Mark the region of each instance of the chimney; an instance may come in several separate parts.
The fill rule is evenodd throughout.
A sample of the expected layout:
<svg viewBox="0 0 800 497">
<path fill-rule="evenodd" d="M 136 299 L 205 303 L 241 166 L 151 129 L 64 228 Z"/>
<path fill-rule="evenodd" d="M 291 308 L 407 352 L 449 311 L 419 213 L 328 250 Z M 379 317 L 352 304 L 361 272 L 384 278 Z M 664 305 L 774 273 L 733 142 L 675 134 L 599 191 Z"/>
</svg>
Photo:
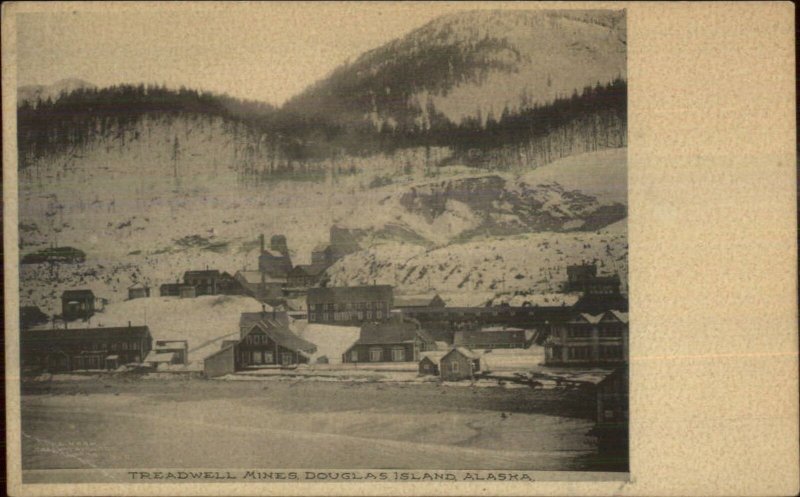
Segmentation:
<svg viewBox="0 0 800 497">
<path fill-rule="evenodd" d="M 128 328 L 131 328 L 131 321 L 128 321 Z"/>
<path fill-rule="evenodd" d="M 266 315 L 266 307 L 264 303 L 263 302 L 261 306 L 262 308 L 262 312 L 261 310 L 262 316 L 264 316 Z"/>
<path fill-rule="evenodd" d="M 265 249 L 265 239 L 263 234 L 261 234 L 260 236 L 259 234 L 260 246 L 260 252 L 263 253 Z"/>
</svg>

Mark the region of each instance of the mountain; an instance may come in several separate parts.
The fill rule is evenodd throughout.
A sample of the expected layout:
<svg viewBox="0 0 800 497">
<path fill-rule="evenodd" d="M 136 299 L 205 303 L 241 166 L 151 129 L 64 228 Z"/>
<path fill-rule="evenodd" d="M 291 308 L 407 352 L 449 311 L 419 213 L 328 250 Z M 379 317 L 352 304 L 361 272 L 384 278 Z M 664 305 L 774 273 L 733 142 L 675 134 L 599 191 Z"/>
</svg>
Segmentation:
<svg viewBox="0 0 800 497">
<path fill-rule="evenodd" d="M 55 312 L 60 291 L 67 287 L 89 287 L 112 301 L 124 300 L 129 284 L 174 282 L 185 270 L 211 267 L 231 272 L 256 266 L 259 234 L 285 234 L 294 263 L 308 263 L 313 246 L 327 241 L 332 225 L 362 247 L 327 271 L 332 283 L 380 281 L 397 285 L 399 293 L 422 293 L 434 288 L 462 303 L 479 304 L 511 291 L 556 292 L 565 265 L 595 259 L 605 272 L 619 272 L 625 285 L 627 253 L 626 218 L 627 87 L 625 80 L 625 12 L 576 11 L 516 12 L 471 12 L 443 17 L 340 68 L 280 108 L 192 89 L 137 85 L 96 88 L 84 82 L 58 83 L 59 90 L 21 88 L 18 110 L 19 186 L 19 244 L 21 256 L 52 245 L 76 247 L 86 253 L 86 263 L 71 265 L 26 264 L 20 268 L 21 300 Z"/>
<path fill-rule="evenodd" d="M 434 121 L 444 119 L 457 124 L 467 118 L 478 117 L 484 124 L 491 115 L 498 119 L 504 109 L 512 111 L 553 102 L 558 97 L 567 97 L 577 90 L 626 77 L 626 28 L 624 11 L 550 11 L 467 11 L 441 17 L 399 39 L 366 53 L 350 64 L 346 64 L 287 103 L 284 109 L 310 119 L 321 119 L 333 115 L 338 123 L 371 123 L 378 128 L 384 125 L 406 128 L 436 126 Z"/>
<path fill-rule="evenodd" d="M 80 89 L 88 89 L 97 88 L 93 84 L 77 78 L 66 78 L 58 81 L 50 85 L 27 85 L 18 87 L 17 100 L 17 105 L 20 106 L 26 103 L 35 106 L 38 100 L 45 101 L 49 99 L 54 100 L 58 99 L 62 94 L 68 94 Z"/>
</svg>

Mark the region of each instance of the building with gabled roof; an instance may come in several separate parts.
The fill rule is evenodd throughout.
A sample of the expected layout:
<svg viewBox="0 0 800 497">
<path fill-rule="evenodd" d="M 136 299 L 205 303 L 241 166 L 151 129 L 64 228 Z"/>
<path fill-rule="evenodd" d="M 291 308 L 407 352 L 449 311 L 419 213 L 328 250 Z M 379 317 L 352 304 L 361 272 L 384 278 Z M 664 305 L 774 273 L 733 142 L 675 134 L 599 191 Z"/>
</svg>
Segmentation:
<svg viewBox="0 0 800 497">
<path fill-rule="evenodd" d="M 432 336 L 420 327 L 418 322 L 408 319 L 395 319 L 378 323 L 365 323 L 361 328 L 359 338 L 343 355 L 343 362 L 349 363 L 368 362 L 414 362 L 418 361 L 422 352 L 432 351 L 436 350 L 436 343 Z"/>
<path fill-rule="evenodd" d="M 140 363 L 152 348 L 152 338 L 148 326 L 130 326 L 126 327 L 111 327 L 28 330 L 20 334 L 20 344 L 21 364 L 23 368 L 42 369 L 52 372 L 93 369 L 114 369 L 123 364 Z"/>
<path fill-rule="evenodd" d="M 281 325 L 274 320 L 262 319 L 250 322 L 249 318 L 242 318 L 249 328 L 238 341 L 225 341 L 219 351 L 207 357 L 204 361 L 204 371 L 207 377 L 215 377 L 250 368 L 275 367 L 286 368 L 308 363 L 311 357 L 317 350 L 316 345 L 297 336 L 286 326 Z"/>
<path fill-rule="evenodd" d="M 309 288 L 307 296 L 308 323 L 347 324 L 352 324 L 373 321 L 380 321 L 388 319 L 393 305 L 393 287 L 389 285 L 373 285 L 369 286 Z"/>
<path fill-rule="evenodd" d="M 616 310 L 609 310 L 596 314 L 576 312 L 570 319 L 553 324 L 549 336 L 545 341 L 545 365 L 592 364 L 614 364 L 628 362 L 628 313 Z"/>
<path fill-rule="evenodd" d="M 473 379 L 476 372 L 480 371 L 480 355 L 467 348 L 457 346 L 452 349 L 441 358 L 439 362 L 440 378 L 445 381 L 457 381 L 467 379 Z"/>
<path fill-rule="evenodd" d="M 150 297 L 150 287 L 140 282 L 138 282 L 128 287 L 128 300 L 131 300 L 139 298 L 146 298 Z"/>
</svg>

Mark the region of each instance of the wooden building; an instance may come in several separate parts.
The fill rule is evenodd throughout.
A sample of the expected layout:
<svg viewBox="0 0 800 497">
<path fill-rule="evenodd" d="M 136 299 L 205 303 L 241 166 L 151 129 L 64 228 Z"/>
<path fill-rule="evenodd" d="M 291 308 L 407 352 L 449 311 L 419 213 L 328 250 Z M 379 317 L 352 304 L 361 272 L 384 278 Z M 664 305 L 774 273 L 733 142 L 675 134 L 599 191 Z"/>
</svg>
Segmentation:
<svg viewBox="0 0 800 497">
<path fill-rule="evenodd" d="M 418 366 L 420 375 L 432 375 L 439 376 L 440 372 L 439 365 L 441 358 L 448 352 L 445 350 L 435 350 L 437 351 L 422 352 L 420 355 L 421 358 Z"/>
<path fill-rule="evenodd" d="M 266 320 L 261 320 L 254 323 L 250 329 L 239 340 L 223 342 L 221 349 L 204 360 L 204 371 L 206 376 L 210 378 L 219 376 L 250 368 L 275 367 L 286 368 L 308 363 L 311 357 L 317 350 L 315 345 L 297 336 L 287 327 L 274 325 Z"/>
<path fill-rule="evenodd" d="M 154 348 L 154 352 L 159 353 L 172 354 L 171 364 L 179 364 L 188 365 L 188 340 L 156 340 Z"/>
<path fill-rule="evenodd" d="M 596 424 L 593 430 L 593 434 L 598 437 L 599 444 L 604 449 L 614 452 L 626 452 L 628 448 L 629 386 L 628 370 L 627 366 L 623 365 L 612 372 L 597 385 L 596 396 L 597 409 Z"/>
<path fill-rule="evenodd" d="M 180 296 L 180 289 L 182 285 L 179 281 L 175 283 L 167 283 L 160 285 L 159 290 L 159 294 L 161 297 L 176 296 Z"/>
<path fill-rule="evenodd" d="M 127 327 L 115 327 L 39 330 L 28 330 L 20 335 L 21 367 L 25 370 L 45 370 L 51 372 L 56 372 L 91 369 L 114 369 L 121 365 L 132 363 L 140 363 L 148 354 L 152 347 L 152 338 L 148 326 L 129 326 Z"/>
<path fill-rule="evenodd" d="M 221 272 L 218 270 L 208 270 L 198 270 L 188 271 L 184 273 L 183 281 L 184 285 L 195 287 L 197 296 L 208 295 L 237 295 L 245 293 L 243 289 L 233 276 L 226 272 Z"/>
<path fill-rule="evenodd" d="M 612 310 L 595 315 L 584 313 L 576 313 L 568 320 L 554 324 L 550 335 L 545 342 L 545 365 L 596 364 L 614 364 L 628 362 L 628 313 Z"/>
<path fill-rule="evenodd" d="M 383 362 L 419 362 L 421 352 L 437 350 L 435 340 L 426 331 L 421 329 L 419 323 L 411 320 L 391 320 L 379 323 L 367 323 L 361 326 L 359 338 L 343 355 L 342 361 L 346 363 Z"/>
<path fill-rule="evenodd" d="M 457 347 L 464 347 L 468 349 L 496 349 L 519 348 L 526 348 L 529 344 L 527 339 L 525 330 L 517 328 L 490 328 L 482 330 L 476 330 L 456 331 L 454 335 L 454 340 L 453 344 Z"/>
<path fill-rule="evenodd" d="M 380 321 L 388 319 L 393 305 L 393 288 L 388 285 L 374 285 L 370 286 L 309 288 L 307 297 L 308 323 L 349 324 L 353 324 L 371 321 Z"/>
<path fill-rule="evenodd" d="M 128 300 L 131 300 L 139 298 L 145 298 L 150 297 L 150 288 L 142 283 L 138 282 L 128 288 Z"/>
<path fill-rule="evenodd" d="M 62 304 L 62 319 L 69 321 L 79 319 L 89 319 L 95 312 L 96 297 L 90 289 L 79 289 L 77 290 L 65 290 L 62 294 L 61 298 Z"/>
<path fill-rule="evenodd" d="M 443 381 L 457 381 L 467 379 L 473 379 L 476 372 L 480 371 L 480 356 L 472 351 L 464 347 L 455 347 L 441 358 L 439 364 L 440 376 Z"/>
</svg>

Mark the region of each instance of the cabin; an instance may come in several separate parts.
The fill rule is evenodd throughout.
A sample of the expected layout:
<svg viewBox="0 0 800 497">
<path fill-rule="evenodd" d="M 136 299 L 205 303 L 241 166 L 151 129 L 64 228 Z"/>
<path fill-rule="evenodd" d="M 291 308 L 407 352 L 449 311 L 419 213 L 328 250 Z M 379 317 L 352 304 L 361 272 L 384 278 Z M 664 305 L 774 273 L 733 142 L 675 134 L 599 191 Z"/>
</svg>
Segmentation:
<svg viewBox="0 0 800 497">
<path fill-rule="evenodd" d="M 121 365 L 132 363 L 141 363 L 152 349 L 152 338 L 148 326 L 132 326 L 126 327 L 113 327 L 33 330 L 29 330 L 20 335 L 20 357 L 23 370 L 45 370 L 52 373 L 57 372 L 94 369 L 115 369 Z"/>
<path fill-rule="evenodd" d="M 195 288 L 196 296 L 209 295 L 215 295 L 221 292 L 219 286 L 221 274 L 218 270 L 196 270 L 186 271 L 183 276 L 183 282 L 185 286 L 191 286 Z"/>
<path fill-rule="evenodd" d="M 131 300 L 139 298 L 146 298 L 150 297 L 150 288 L 142 283 L 136 283 L 128 288 L 128 300 Z"/>
<path fill-rule="evenodd" d="M 271 237 L 269 249 L 265 248 L 265 240 L 263 234 L 259 236 L 260 244 L 260 250 L 258 262 L 258 271 L 272 278 L 286 279 L 293 267 L 287 244 L 286 237 L 282 235 L 275 235 Z"/>
<path fill-rule="evenodd" d="M 34 306 L 20 306 L 19 310 L 20 326 L 20 330 L 25 330 L 36 326 L 45 324 L 49 322 L 49 318 L 38 306 L 32 305 Z"/>
<path fill-rule="evenodd" d="M 442 308 L 446 306 L 446 304 L 442 298 L 437 294 L 430 295 L 426 295 L 413 297 L 395 297 L 393 309 L 410 309 L 433 308 Z"/>
<path fill-rule="evenodd" d="M 386 322 L 376 323 L 365 323 L 361 328 L 359 338 L 343 355 L 342 361 L 346 363 L 383 362 L 416 362 L 420 360 L 420 353 L 437 350 L 435 340 L 426 331 L 421 329 L 419 323 L 412 320 L 391 320 Z"/>
<path fill-rule="evenodd" d="M 92 291 L 88 289 L 80 289 L 76 290 L 65 290 L 62 294 L 61 298 L 62 304 L 62 319 L 69 321 L 79 319 L 88 320 L 95 312 L 95 304 L 96 298 Z"/>
<path fill-rule="evenodd" d="M 442 357 L 439 362 L 440 376 L 443 381 L 458 381 L 466 379 L 473 379 L 476 372 L 480 371 L 480 356 L 474 352 L 464 347 L 455 347 Z"/>
<path fill-rule="evenodd" d="M 275 367 L 284 368 L 295 367 L 299 364 L 307 364 L 312 356 L 318 349 L 315 345 L 295 335 L 288 327 L 281 326 L 277 327 L 263 320 L 254 323 L 250 329 L 238 341 L 225 341 L 219 351 L 207 357 L 204 361 L 204 371 L 206 376 L 211 378 L 251 368 Z"/>
<path fill-rule="evenodd" d="M 457 347 L 463 347 L 469 349 L 495 349 L 526 348 L 529 343 L 527 339 L 525 330 L 516 328 L 487 328 L 482 330 L 464 330 L 455 332 L 453 344 Z"/>
<path fill-rule="evenodd" d="M 161 354 L 172 354 L 172 359 L 169 364 L 179 364 L 188 365 L 188 340 L 157 340 L 155 343 L 154 352 Z"/>
<path fill-rule="evenodd" d="M 420 354 L 421 359 L 420 359 L 418 367 L 420 376 L 431 375 L 439 376 L 440 372 L 439 367 L 440 360 L 447 352 L 443 350 L 438 350 L 434 351 L 424 352 Z"/>
<path fill-rule="evenodd" d="M 628 439 L 628 420 L 629 398 L 628 367 L 624 365 L 616 369 L 597 384 L 596 393 L 597 415 L 593 434 L 598 437 L 598 441 L 602 448 L 621 452 L 627 451 Z"/>
<path fill-rule="evenodd" d="M 355 324 L 370 321 L 380 321 L 388 319 L 393 305 L 393 287 L 388 285 L 374 285 L 370 286 L 309 288 L 307 296 L 308 322 L 313 323 L 342 324 Z"/>
<path fill-rule="evenodd" d="M 553 324 L 550 335 L 545 342 L 545 365 L 609 365 L 627 362 L 628 358 L 628 314 L 614 309 L 598 314 L 576 313 L 568 320 Z"/>
<path fill-rule="evenodd" d="M 317 266 L 313 265 L 297 265 L 288 273 L 287 280 L 288 287 L 293 288 L 305 288 L 312 287 L 318 284 L 325 269 L 325 268 Z"/>
</svg>

